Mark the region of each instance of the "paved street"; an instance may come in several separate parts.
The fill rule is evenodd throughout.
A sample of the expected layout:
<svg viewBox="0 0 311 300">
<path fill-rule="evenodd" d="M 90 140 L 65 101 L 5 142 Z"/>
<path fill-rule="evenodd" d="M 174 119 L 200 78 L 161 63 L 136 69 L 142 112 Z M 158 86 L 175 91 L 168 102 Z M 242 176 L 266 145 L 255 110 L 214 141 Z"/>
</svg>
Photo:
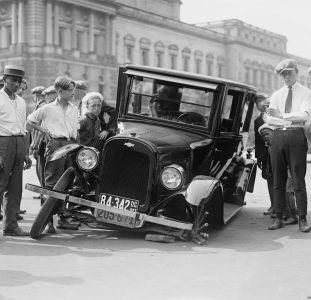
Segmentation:
<svg viewBox="0 0 311 300">
<path fill-rule="evenodd" d="M 268 196 L 265 183 L 258 175 L 254 194 L 247 194 L 247 204 L 234 220 L 221 229 L 215 229 L 210 232 L 209 242 L 204 246 L 198 246 L 192 243 L 179 241 L 172 244 L 162 244 L 145 241 L 143 235 L 131 235 L 108 231 L 92 230 L 86 227 L 78 231 L 61 231 L 56 235 L 51 235 L 37 242 L 30 238 L 0 237 L 0 300 L 41 299 L 48 300 L 57 299 L 78 300 L 83 299 L 136 300 L 145 299 L 178 300 L 197 300 L 274 299 L 290 300 L 297 299 L 311 299 L 311 269 L 309 264 L 311 255 L 311 234 L 301 234 L 296 225 L 272 232 L 266 229 L 271 221 L 270 217 L 263 216 L 262 212 L 268 205 Z M 25 191 L 21 207 L 28 210 L 20 224 L 24 228 L 29 229 L 35 215 L 39 208 L 39 200 L 32 199 L 33 193 Z M 25 182 L 37 183 L 33 167 L 25 173 Z M 308 195 L 311 200 L 311 165 L 308 163 Z"/>
</svg>

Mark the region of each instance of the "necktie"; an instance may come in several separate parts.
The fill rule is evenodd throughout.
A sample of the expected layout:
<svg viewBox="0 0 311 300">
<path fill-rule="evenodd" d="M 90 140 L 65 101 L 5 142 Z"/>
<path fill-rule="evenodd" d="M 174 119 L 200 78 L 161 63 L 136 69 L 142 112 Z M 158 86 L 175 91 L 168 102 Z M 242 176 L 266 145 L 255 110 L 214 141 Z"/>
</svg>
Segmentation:
<svg viewBox="0 0 311 300">
<path fill-rule="evenodd" d="M 285 113 L 290 113 L 292 108 L 292 87 L 290 86 L 289 85 L 288 90 L 289 88 L 288 93 L 285 104 Z"/>
</svg>

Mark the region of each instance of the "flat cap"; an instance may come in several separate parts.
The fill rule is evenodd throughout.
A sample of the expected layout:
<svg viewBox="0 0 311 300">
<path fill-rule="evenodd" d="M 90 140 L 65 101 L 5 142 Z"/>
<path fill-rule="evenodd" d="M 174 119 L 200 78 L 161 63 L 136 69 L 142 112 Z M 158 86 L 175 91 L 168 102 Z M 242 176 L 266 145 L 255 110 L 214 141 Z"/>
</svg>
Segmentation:
<svg viewBox="0 0 311 300">
<path fill-rule="evenodd" d="M 266 123 L 265 123 L 259 127 L 258 130 L 258 132 L 261 136 L 262 134 L 262 130 L 267 129 L 271 130 L 272 132 L 274 129 L 274 128 Z"/>
<path fill-rule="evenodd" d="M 81 80 L 76 80 L 78 81 L 75 81 L 76 86 L 75 87 L 76 89 L 87 90 L 87 85 L 85 81 Z"/>
<path fill-rule="evenodd" d="M 23 77 L 25 75 L 25 71 L 23 67 L 22 66 L 12 65 L 6 65 L 4 68 L 4 74 L 2 75 L 10 76 Z"/>
<path fill-rule="evenodd" d="M 38 87 L 34 87 L 31 91 L 32 94 L 37 94 L 37 93 L 41 94 L 45 89 L 45 87 L 43 86 L 36 86 Z"/>
<path fill-rule="evenodd" d="M 275 72 L 276 74 L 280 74 L 284 71 L 289 70 L 294 70 L 298 71 L 297 62 L 293 59 L 285 59 L 278 63 L 278 64 L 275 68 Z"/>
<path fill-rule="evenodd" d="M 54 87 L 54 85 L 52 85 L 48 87 L 42 92 L 43 95 L 47 95 L 52 93 L 56 93 L 56 91 Z"/>
<path fill-rule="evenodd" d="M 311 67 L 309 67 L 307 72 L 309 76 L 310 75 L 311 77 Z"/>
</svg>

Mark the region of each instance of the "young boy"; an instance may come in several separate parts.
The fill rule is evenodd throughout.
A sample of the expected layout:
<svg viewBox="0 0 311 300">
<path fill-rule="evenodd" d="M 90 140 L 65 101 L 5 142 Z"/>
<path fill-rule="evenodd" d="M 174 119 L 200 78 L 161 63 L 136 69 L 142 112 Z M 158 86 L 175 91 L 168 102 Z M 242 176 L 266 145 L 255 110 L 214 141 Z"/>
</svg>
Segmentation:
<svg viewBox="0 0 311 300">
<path fill-rule="evenodd" d="M 86 94 L 82 101 L 86 103 L 86 108 L 87 110 L 84 116 L 79 120 L 80 126 L 79 130 L 80 142 L 82 145 L 95 147 L 99 150 L 101 150 L 104 141 L 107 137 L 110 132 L 106 130 L 102 130 L 99 116 L 100 116 L 103 103 L 103 97 L 100 93 L 94 92 Z"/>
</svg>

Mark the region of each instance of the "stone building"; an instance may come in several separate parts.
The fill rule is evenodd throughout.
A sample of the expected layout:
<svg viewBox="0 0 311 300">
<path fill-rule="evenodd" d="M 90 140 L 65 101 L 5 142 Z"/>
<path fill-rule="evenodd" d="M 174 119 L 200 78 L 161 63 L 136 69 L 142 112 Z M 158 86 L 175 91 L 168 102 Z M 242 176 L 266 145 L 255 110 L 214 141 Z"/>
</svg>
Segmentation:
<svg viewBox="0 0 311 300">
<path fill-rule="evenodd" d="M 274 67 L 281 59 L 291 57 L 297 59 L 300 70 L 299 76 L 302 83 L 311 87 L 310 77 L 307 76 L 307 69 L 311 64 L 311 60 L 287 53 L 286 45 L 287 41 L 286 37 L 251 25 L 235 19 L 192 25 L 180 21 L 180 8 L 183 3 L 179 0 L 6 0 L 0 0 L 0 66 L 2 70 L 4 65 L 8 63 L 25 65 L 27 79 L 30 85 L 29 89 L 37 85 L 49 86 L 57 75 L 66 74 L 76 80 L 83 79 L 88 82 L 89 90 L 102 92 L 108 101 L 114 102 L 116 94 L 118 66 L 127 63 L 139 64 L 169 68 L 223 77 L 255 85 L 262 91 L 270 93 L 281 85 L 279 78 L 273 73 Z"/>
</svg>

